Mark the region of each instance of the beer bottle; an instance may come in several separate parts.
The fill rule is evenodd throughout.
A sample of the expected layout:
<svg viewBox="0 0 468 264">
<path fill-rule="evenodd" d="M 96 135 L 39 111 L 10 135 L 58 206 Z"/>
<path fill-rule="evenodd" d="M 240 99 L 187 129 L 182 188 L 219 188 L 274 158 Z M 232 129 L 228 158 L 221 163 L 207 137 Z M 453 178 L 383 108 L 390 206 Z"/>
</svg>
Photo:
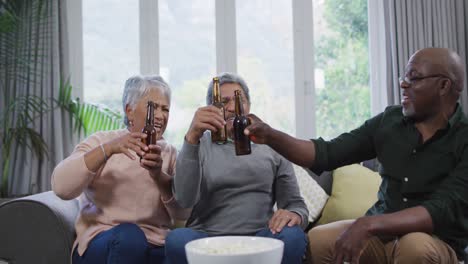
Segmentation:
<svg viewBox="0 0 468 264">
<path fill-rule="evenodd" d="M 235 117 L 233 123 L 234 140 L 235 146 L 236 155 L 246 155 L 251 153 L 251 145 L 250 138 L 244 134 L 244 130 L 250 123 L 249 119 L 244 115 L 243 105 L 242 102 L 241 91 L 236 89 L 235 94 Z"/>
<path fill-rule="evenodd" d="M 221 95 L 219 83 L 219 79 L 215 76 L 213 79 L 213 96 L 212 105 L 215 106 L 221 110 L 223 114 L 223 118 L 225 119 L 225 108 L 221 98 Z M 225 125 L 220 129 L 219 129 L 215 132 L 211 133 L 212 142 L 219 144 L 225 144 L 227 141 L 227 132 L 226 125 Z"/>
<path fill-rule="evenodd" d="M 142 142 L 148 146 L 151 145 L 155 145 L 157 140 L 157 134 L 154 123 L 154 104 L 152 101 L 148 101 L 147 104 L 147 110 L 145 126 L 142 130 L 142 133 L 146 134 L 147 136 Z M 140 157 L 140 162 L 142 158 L 143 157 Z M 150 154 L 153 151 L 149 151 Z"/>
</svg>

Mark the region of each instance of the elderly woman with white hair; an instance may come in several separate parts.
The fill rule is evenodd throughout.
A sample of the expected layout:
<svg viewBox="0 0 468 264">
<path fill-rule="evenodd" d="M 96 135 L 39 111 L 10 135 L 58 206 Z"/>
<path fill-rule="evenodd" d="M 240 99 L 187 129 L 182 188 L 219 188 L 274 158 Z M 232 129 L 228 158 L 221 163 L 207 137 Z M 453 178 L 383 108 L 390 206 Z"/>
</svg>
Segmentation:
<svg viewBox="0 0 468 264">
<path fill-rule="evenodd" d="M 52 176 L 52 189 L 61 199 L 79 199 L 80 211 L 76 224 L 77 237 L 73 248 L 72 263 L 163 263 L 165 259 L 164 248 L 165 238 L 176 220 L 185 220 L 188 216 L 188 210 L 181 208 L 173 198 L 171 185 L 174 172 L 177 150 L 162 138 L 168 123 L 171 91 L 166 82 L 160 76 L 135 76 L 126 80 L 123 96 L 124 121 L 127 127 L 120 130 L 97 132 L 78 144 L 70 156 L 57 165 Z M 158 135 L 157 144 L 148 146 L 141 142 L 147 136 L 141 132 L 145 124 L 147 101 L 154 101 L 154 113 L 155 129 Z"/>
</svg>

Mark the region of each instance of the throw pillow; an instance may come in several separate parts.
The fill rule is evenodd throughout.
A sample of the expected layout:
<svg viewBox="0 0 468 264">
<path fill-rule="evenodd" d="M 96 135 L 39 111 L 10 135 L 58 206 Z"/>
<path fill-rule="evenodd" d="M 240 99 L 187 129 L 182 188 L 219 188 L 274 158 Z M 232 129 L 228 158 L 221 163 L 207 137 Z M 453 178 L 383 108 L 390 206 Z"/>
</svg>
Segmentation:
<svg viewBox="0 0 468 264">
<path fill-rule="evenodd" d="M 293 165 L 301 195 L 303 198 L 309 212 L 309 222 L 313 222 L 317 219 L 321 212 L 329 196 L 325 192 L 321 187 L 301 166 Z"/>
<path fill-rule="evenodd" d="M 353 164 L 336 169 L 333 173 L 333 179 L 332 192 L 318 222 L 319 225 L 341 220 L 350 219 L 354 219 L 363 216 L 368 209 L 377 201 L 377 194 L 379 186 L 381 182 L 381 178 L 379 174 L 361 165 Z"/>
</svg>

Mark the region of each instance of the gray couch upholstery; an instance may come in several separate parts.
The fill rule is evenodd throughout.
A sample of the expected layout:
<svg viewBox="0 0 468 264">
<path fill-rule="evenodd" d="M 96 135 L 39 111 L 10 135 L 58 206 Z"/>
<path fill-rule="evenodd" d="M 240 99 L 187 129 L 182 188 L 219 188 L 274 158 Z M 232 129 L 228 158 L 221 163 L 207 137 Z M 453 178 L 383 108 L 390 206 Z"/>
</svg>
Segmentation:
<svg viewBox="0 0 468 264">
<path fill-rule="evenodd" d="M 65 201 L 60 199 L 51 191 L 42 193 L 8 201 L 0 205 L 0 259 L 6 263 L 25 264 L 61 264 L 70 263 L 70 254 L 75 236 L 74 225 L 78 212 L 78 204 L 77 200 Z"/>
</svg>

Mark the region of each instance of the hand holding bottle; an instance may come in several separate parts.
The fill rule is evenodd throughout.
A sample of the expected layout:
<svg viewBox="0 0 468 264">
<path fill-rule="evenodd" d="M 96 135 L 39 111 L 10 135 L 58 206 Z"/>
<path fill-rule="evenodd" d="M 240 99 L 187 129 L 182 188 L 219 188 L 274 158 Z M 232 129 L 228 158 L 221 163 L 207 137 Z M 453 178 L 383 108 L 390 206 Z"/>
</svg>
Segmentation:
<svg viewBox="0 0 468 264">
<path fill-rule="evenodd" d="M 224 119 L 223 114 L 220 109 L 214 106 L 210 105 L 210 106 L 201 107 L 197 109 L 193 118 L 189 129 L 185 137 L 188 143 L 193 144 L 198 144 L 199 140 L 202 136 L 205 131 L 208 130 L 215 132 L 223 128 L 226 123 Z"/>
<path fill-rule="evenodd" d="M 164 200 L 168 200 L 172 195 L 172 177 L 166 173 L 162 171 L 163 160 L 161 155 L 162 149 L 159 143 L 148 145 L 149 151 L 144 154 L 140 162 L 140 166 L 148 170 L 151 177 L 157 185 L 160 192 Z"/>
<path fill-rule="evenodd" d="M 145 134 L 138 132 L 134 132 L 132 133 L 127 133 L 119 137 L 105 143 L 99 145 L 84 155 L 84 160 L 87 167 L 91 171 L 96 172 L 112 155 L 122 153 L 134 161 L 136 157 L 129 151 L 132 150 L 139 155 L 143 155 L 149 149 L 146 145 L 141 142 L 146 136 Z"/>
<path fill-rule="evenodd" d="M 103 146 L 106 154 L 106 158 L 110 158 L 113 154 L 117 154 L 122 153 L 129 157 L 131 159 L 135 159 L 135 156 L 129 151 L 132 150 L 139 156 L 143 156 L 148 149 L 148 147 L 141 141 L 147 137 L 145 134 L 138 132 L 133 132 L 124 135 L 111 141 L 104 143 Z"/>
<path fill-rule="evenodd" d="M 163 162 L 161 155 L 161 147 L 157 144 L 148 145 L 149 151 L 144 154 L 140 162 L 141 167 L 142 167 L 148 170 L 152 178 L 155 179 L 160 175 Z"/>
<path fill-rule="evenodd" d="M 270 136 L 274 130 L 274 129 L 264 122 L 254 114 L 248 114 L 247 117 L 248 117 L 250 121 L 250 125 L 244 130 L 244 134 L 246 134 L 251 140 L 252 141 L 257 144 L 268 144 L 268 141 Z"/>
</svg>

